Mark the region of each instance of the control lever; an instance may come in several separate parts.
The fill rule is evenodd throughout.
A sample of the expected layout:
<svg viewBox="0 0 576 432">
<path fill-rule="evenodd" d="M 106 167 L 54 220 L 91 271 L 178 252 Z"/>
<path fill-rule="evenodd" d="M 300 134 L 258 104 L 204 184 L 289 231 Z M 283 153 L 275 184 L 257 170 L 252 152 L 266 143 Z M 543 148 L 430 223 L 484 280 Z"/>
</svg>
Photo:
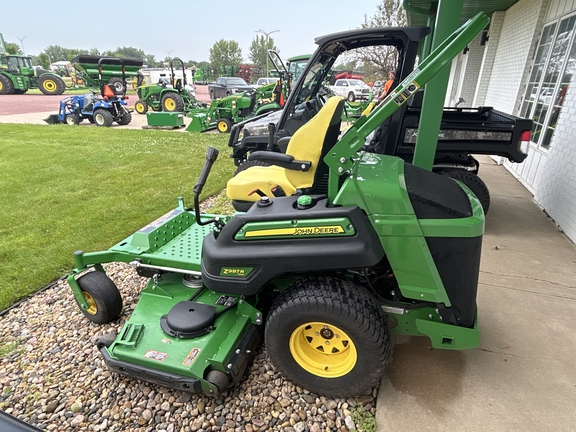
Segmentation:
<svg viewBox="0 0 576 432">
<path fill-rule="evenodd" d="M 209 147 L 206 153 L 206 161 L 203 167 L 198 180 L 196 184 L 193 189 L 194 197 L 194 205 L 196 221 L 198 225 L 207 225 L 211 223 L 216 223 L 218 226 L 222 224 L 219 220 L 215 219 L 207 221 L 202 221 L 200 217 L 199 197 L 206 182 L 211 169 L 213 164 L 216 160 L 219 153 L 217 149 L 213 147 Z"/>
<path fill-rule="evenodd" d="M 273 151 L 274 143 L 274 138 L 276 127 L 274 123 L 269 123 L 268 126 L 269 138 L 268 140 L 267 151 Z"/>
</svg>

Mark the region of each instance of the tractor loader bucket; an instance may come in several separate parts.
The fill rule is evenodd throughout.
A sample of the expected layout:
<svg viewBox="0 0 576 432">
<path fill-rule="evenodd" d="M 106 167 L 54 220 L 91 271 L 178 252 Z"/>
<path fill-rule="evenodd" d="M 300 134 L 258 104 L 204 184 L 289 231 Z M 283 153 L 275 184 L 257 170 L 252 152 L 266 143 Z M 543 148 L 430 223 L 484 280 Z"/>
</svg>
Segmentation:
<svg viewBox="0 0 576 432">
<path fill-rule="evenodd" d="M 185 131 L 192 132 L 202 132 L 206 130 L 207 126 L 205 125 L 205 121 L 207 116 L 207 112 L 198 112 L 191 114 L 187 114 L 187 118 L 188 117 L 192 119 Z"/>
<path fill-rule="evenodd" d="M 59 124 L 61 123 L 58 114 L 52 114 L 43 120 L 47 123 L 51 125 L 55 124 Z"/>
</svg>

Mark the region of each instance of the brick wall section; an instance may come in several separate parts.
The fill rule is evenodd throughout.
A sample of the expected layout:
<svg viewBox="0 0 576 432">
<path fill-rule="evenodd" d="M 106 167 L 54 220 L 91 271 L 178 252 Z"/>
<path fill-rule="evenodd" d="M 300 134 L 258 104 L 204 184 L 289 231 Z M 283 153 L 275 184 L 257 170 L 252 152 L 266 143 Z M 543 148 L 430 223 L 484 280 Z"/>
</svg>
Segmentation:
<svg viewBox="0 0 576 432">
<path fill-rule="evenodd" d="M 545 165 L 541 163 L 534 199 L 562 229 L 571 240 L 576 243 L 576 124 L 574 120 L 576 116 L 576 83 L 573 76 L 558 122 Z"/>
<path fill-rule="evenodd" d="M 485 102 L 487 92 L 490 85 L 490 79 L 492 72 L 494 61 L 499 43 L 503 24 L 504 23 L 505 11 L 492 13 L 489 31 L 489 39 L 485 47 L 484 56 L 483 56 L 473 103 L 473 106 L 481 106 L 486 105 Z"/>
<path fill-rule="evenodd" d="M 462 97 L 465 101 L 458 106 L 461 107 L 473 107 L 476 89 L 478 83 L 483 61 L 485 46 L 480 45 L 482 35 L 482 31 L 469 45 L 469 50 L 466 55 L 468 57 L 464 74 L 462 88 L 459 97 Z"/>
<path fill-rule="evenodd" d="M 517 114 L 532 61 L 533 52 L 538 39 L 541 26 L 548 4 L 548 0 L 521 0 L 506 11 L 494 60 L 490 82 L 486 94 L 485 105 L 493 106 L 497 109 L 512 114 Z"/>
</svg>

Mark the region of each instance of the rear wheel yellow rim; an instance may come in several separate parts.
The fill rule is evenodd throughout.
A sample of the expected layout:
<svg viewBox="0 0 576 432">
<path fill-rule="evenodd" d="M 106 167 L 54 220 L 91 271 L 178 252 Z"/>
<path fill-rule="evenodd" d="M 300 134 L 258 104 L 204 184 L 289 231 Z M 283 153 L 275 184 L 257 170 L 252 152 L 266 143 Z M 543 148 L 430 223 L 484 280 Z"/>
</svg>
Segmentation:
<svg viewBox="0 0 576 432">
<path fill-rule="evenodd" d="M 308 322 L 295 329 L 290 336 L 289 344 L 290 352 L 296 362 L 305 370 L 314 375 L 326 378 L 337 378 L 345 375 L 353 369 L 357 361 L 357 351 L 353 342 L 349 336 L 339 328 L 333 325 L 321 322 Z"/>
<path fill-rule="evenodd" d="M 171 98 L 167 98 L 165 101 L 165 108 L 170 111 L 174 111 L 176 106 L 175 100 Z"/>
<path fill-rule="evenodd" d="M 95 315 L 98 311 L 98 309 L 95 301 L 91 295 L 85 291 L 82 291 L 83 296 L 86 301 L 87 302 L 89 307 L 85 311 L 91 315 Z"/>
<path fill-rule="evenodd" d="M 48 91 L 53 91 L 56 89 L 56 85 L 54 81 L 50 80 L 46 80 L 43 84 L 44 89 Z"/>
</svg>

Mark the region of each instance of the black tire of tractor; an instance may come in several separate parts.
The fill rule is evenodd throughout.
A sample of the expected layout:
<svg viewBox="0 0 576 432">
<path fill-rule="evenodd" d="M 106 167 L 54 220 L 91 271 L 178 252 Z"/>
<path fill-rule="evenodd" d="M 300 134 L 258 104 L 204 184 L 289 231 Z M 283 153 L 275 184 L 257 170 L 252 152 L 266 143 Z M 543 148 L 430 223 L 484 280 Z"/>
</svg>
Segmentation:
<svg viewBox="0 0 576 432">
<path fill-rule="evenodd" d="M 113 117 L 112 113 L 105 109 L 100 109 L 94 110 L 93 116 L 96 126 L 110 127 L 113 123 Z"/>
<path fill-rule="evenodd" d="M 66 124 L 71 125 L 79 125 L 81 120 L 80 116 L 77 114 L 73 113 L 66 116 L 65 119 Z"/>
<path fill-rule="evenodd" d="M 117 124 L 122 125 L 126 125 L 130 124 L 132 119 L 132 115 L 130 111 L 129 111 L 125 108 L 123 108 L 123 114 L 118 117 Z"/>
<path fill-rule="evenodd" d="M 5 94 L 13 94 L 15 91 L 14 86 L 11 80 L 6 76 L 2 74 L 0 74 L 0 94 L 4 95 Z"/>
<path fill-rule="evenodd" d="M 233 124 L 232 120 L 228 118 L 222 118 L 218 120 L 217 125 L 217 130 L 221 133 L 230 133 L 231 128 Z"/>
<path fill-rule="evenodd" d="M 169 92 L 162 97 L 162 111 L 167 112 L 184 112 L 184 103 L 182 97 L 178 94 L 174 92 Z"/>
<path fill-rule="evenodd" d="M 347 96 L 347 101 L 352 102 L 354 102 L 356 99 L 355 94 L 353 92 L 349 92 L 349 94 Z"/>
<path fill-rule="evenodd" d="M 490 194 L 486 185 L 479 176 L 472 172 L 458 169 L 446 169 L 438 172 L 438 174 L 461 181 L 463 183 L 474 193 L 479 200 L 482 206 L 485 215 L 488 213 L 490 205 Z"/>
<path fill-rule="evenodd" d="M 148 109 L 149 109 L 148 104 L 145 100 L 137 100 L 134 106 L 134 110 L 139 114 L 143 115 L 147 113 Z"/>
<path fill-rule="evenodd" d="M 93 271 L 84 274 L 76 280 L 89 306 L 87 310 L 81 309 L 83 314 L 92 322 L 99 324 L 107 323 L 119 317 L 122 310 L 122 299 L 119 290 L 112 280 L 105 274 L 105 273 L 98 271 Z"/>
<path fill-rule="evenodd" d="M 275 367 L 294 383 L 318 394 L 336 397 L 349 397 L 368 393 L 380 380 L 390 353 L 390 335 L 386 319 L 377 301 L 365 288 L 345 279 L 319 276 L 306 277 L 295 282 L 274 301 L 267 319 L 265 335 L 266 349 Z M 323 349 L 329 344 L 333 345 L 330 351 Z M 332 357 L 331 361 L 325 362 L 326 357 Z"/>
<path fill-rule="evenodd" d="M 256 166 L 269 166 L 269 164 L 265 162 L 257 160 L 251 160 L 253 161 L 246 160 L 239 164 L 233 176 L 235 176 L 239 173 L 251 167 Z"/>
<path fill-rule="evenodd" d="M 121 78 L 117 77 L 113 77 L 109 80 L 108 84 L 114 86 L 115 88 L 116 94 L 120 96 L 124 96 L 126 93 L 126 86 L 124 82 Z"/>
<path fill-rule="evenodd" d="M 43 74 L 38 79 L 38 87 L 43 94 L 48 95 L 60 95 L 64 92 L 65 88 L 65 84 L 63 80 L 58 76 L 50 74 Z"/>
</svg>

